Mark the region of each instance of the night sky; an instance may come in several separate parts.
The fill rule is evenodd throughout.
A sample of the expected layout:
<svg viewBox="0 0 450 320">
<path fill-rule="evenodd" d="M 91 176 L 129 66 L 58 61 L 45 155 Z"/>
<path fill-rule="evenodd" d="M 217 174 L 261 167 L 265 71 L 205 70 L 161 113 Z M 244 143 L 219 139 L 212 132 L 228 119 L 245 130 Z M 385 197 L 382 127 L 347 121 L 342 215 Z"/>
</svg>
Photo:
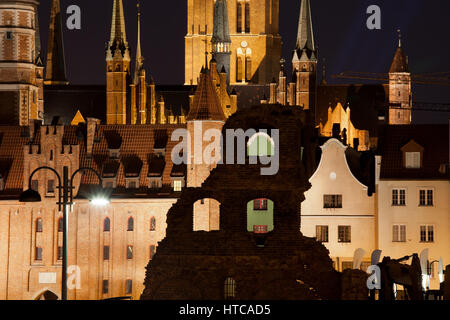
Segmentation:
<svg viewBox="0 0 450 320">
<path fill-rule="evenodd" d="M 319 50 L 319 60 L 326 59 L 328 83 L 337 82 L 329 76 L 346 70 L 379 73 L 386 73 L 389 69 L 397 44 L 397 28 L 402 30 L 404 50 L 409 57 L 411 73 L 450 71 L 450 41 L 448 41 L 450 0 L 383 0 L 311 0 L 316 43 Z M 187 0 L 142 0 L 142 47 L 146 68 L 158 84 L 182 84 L 184 80 L 184 37 L 186 33 L 186 24 Z M 109 37 L 113 0 L 61 0 L 63 24 L 68 16 L 64 13 L 70 4 L 78 4 L 82 11 L 82 30 L 70 30 L 64 28 L 66 61 L 69 81 L 74 84 L 103 84 L 105 80 L 105 63 L 104 46 Z M 291 52 L 295 46 L 300 0 L 280 0 L 280 32 L 284 41 L 283 54 L 286 60 L 291 60 Z M 413 87 L 414 93 L 413 99 L 417 101 L 450 103 L 450 86 L 418 86 Z M 126 19 L 127 37 L 132 49 L 133 60 L 135 55 L 136 36 L 136 0 L 123 0 Z M 39 14 L 43 51 L 46 51 L 51 0 L 41 0 Z M 373 4 L 380 5 L 382 12 L 382 30 L 368 30 L 366 26 L 367 15 L 366 8 Z"/>
</svg>

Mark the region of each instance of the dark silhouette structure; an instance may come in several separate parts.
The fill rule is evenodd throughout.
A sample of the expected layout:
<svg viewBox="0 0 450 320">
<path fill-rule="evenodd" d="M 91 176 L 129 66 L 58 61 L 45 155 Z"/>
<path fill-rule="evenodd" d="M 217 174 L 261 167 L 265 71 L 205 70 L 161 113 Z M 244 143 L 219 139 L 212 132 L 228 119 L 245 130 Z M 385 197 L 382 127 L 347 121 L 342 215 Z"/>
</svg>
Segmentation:
<svg viewBox="0 0 450 320">
<path fill-rule="evenodd" d="M 211 173 L 201 188 L 185 188 L 178 202 L 168 212 L 166 238 L 159 243 L 158 251 L 148 265 L 142 299 L 235 299 L 239 300 L 268 299 L 284 300 L 301 299 L 340 299 L 341 285 L 340 273 L 334 270 L 326 248 L 314 239 L 305 237 L 300 232 L 300 204 L 304 199 L 304 192 L 310 188 L 308 180 L 314 169 L 316 141 L 310 113 L 296 108 L 278 105 L 263 105 L 239 111 L 228 119 L 223 129 L 224 138 L 227 129 L 267 129 L 270 135 L 273 129 L 279 129 L 279 162 L 279 172 L 273 176 L 261 175 L 260 168 L 268 165 L 250 164 L 248 154 L 245 164 L 219 164 Z M 193 213 L 194 203 L 203 199 L 214 199 L 220 203 L 220 225 L 217 231 L 193 231 Z M 246 210 L 253 199 L 268 199 L 274 203 L 273 230 L 268 232 L 249 231 Z M 231 141 L 225 140 L 223 150 Z"/>
</svg>

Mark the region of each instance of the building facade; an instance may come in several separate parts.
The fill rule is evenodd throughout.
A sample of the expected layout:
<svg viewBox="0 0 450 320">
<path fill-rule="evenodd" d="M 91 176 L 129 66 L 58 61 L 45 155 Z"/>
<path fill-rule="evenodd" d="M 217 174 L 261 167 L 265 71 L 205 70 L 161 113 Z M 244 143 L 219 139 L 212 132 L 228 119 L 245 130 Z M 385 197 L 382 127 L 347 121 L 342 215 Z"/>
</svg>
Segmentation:
<svg viewBox="0 0 450 320">
<path fill-rule="evenodd" d="M 0 123 L 5 124 L 27 126 L 30 119 L 43 119 L 43 66 L 40 54 L 40 43 L 37 16 L 37 7 L 40 1 L 34 0 L 22 1 L 3 1 L 0 5 L 0 45 L 2 49 L 0 53 L 0 103 L 2 107 L 0 111 L 1 119 Z"/>
<path fill-rule="evenodd" d="M 279 71 L 279 62 L 281 58 L 281 52 L 282 42 L 279 33 L 279 0 L 242 0 L 242 1 L 226 0 L 226 5 L 228 10 L 229 30 L 231 43 L 230 50 L 230 84 L 267 84 Z M 201 68 L 205 66 L 205 52 L 214 52 L 212 44 L 215 0 L 187 0 L 187 33 L 185 37 L 185 85 L 197 84 Z"/>
</svg>

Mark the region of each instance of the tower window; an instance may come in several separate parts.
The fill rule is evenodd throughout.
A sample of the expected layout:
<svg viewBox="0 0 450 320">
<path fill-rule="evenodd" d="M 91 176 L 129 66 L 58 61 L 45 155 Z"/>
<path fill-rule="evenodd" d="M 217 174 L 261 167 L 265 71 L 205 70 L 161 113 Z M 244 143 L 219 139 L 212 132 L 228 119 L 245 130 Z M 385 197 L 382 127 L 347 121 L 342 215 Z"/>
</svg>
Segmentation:
<svg viewBox="0 0 450 320">
<path fill-rule="evenodd" d="M 252 77 L 252 62 L 251 58 L 247 57 L 246 60 L 246 81 L 250 81 Z"/>
<path fill-rule="evenodd" d="M 134 229 L 134 220 L 131 216 L 128 220 L 128 226 L 127 231 L 133 231 Z"/>
<path fill-rule="evenodd" d="M 11 40 L 12 38 L 12 32 L 8 31 L 7 33 L 6 31 L 6 38 L 7 40 Z"/>
<path fill-rule="evenodd" d="M 133 259 L 133 246 L 129 246 L 131 245 L 127 246 L 127 258 L 128 260 Z"/>
<path fill-rule="evenodd" d="M 237 33 L 241 33 L 242 31 L 242 3 L 238 2 L 237 7 Z"/>
<path fill-rule="evenodd" d="M 243 61 L 242 57 L 238 57 L 237 60 L 237 81 L 242 81 L 243 79 Z"/>
<path fill-rule="evenodd" d="M 155 231 L 156 229 L 156 221 L 155 217 L 152 217 L 150 223 L 150 231 Z"/>
<path fill-rule="evenodd" d="M 250 4 L 247 2 L 245 5 L 245 33 L 250 33 Z"/>
<path fill-rule="evenodd" d="M 58 221 L 58 232 L 63 232 L 63 218 L 59 218 Z"/>
<path fill-rule="evenodd" d="M 126 294 L 131 294 L 132 292 L 132 281 L 131 279 L 127 279 L 126 282 Z"/>
<path fill-rule="evenodd" d="M 109 281 L 107 280 L 103 280 L 102 290 L 103 294 L 107 294 L 109 290 Z"/>
<path fill-rule="evenodd" d="M 36 221 L 36 232 L 43 232 L 43 225 L 41 217 L 40 219 L 39 217 Z"/>
<path fill-rule="evenodd" d="M 105 232 L 109 232 L 110 230 L 110 220 L 108 217 L 104 219 L 104 223 L 103 230 Z"/>
<path fill-rule="evenodd" d="M 41 247 L 36 247 L 35 250 L 35 260 L 40 261 L 42 260 L 42 253 L 43 251 Z"/>
<path fill-rule="evenodd" d="M 103 260 L 109 260 L 110 251 L 110 247 L 108 246 L 104 246 L 103 249 Z"/>
</svg>

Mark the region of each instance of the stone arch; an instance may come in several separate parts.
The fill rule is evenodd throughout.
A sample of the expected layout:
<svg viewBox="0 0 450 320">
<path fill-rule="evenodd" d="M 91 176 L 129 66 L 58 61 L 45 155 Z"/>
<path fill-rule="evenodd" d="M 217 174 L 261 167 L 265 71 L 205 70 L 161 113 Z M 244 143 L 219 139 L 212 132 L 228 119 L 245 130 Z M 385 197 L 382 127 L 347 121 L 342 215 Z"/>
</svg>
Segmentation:
<svg viewBox="0 0 450 320">
<path fill-rule="evenodd" d="M 37 294 L 34 300 L 58 300 L 59 298 L 55 293 L 47 289 L 46 289 Z"/>
</svg>

